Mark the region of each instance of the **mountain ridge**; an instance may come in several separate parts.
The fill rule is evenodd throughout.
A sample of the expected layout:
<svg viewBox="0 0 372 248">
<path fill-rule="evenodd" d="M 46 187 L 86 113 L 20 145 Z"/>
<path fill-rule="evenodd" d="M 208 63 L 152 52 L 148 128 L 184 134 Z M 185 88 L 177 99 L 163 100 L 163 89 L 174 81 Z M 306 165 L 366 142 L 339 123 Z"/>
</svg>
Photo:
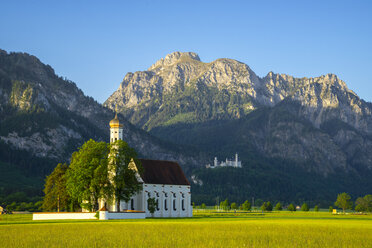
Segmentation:
<svg viewBox="0 0 372 248">
<path fill-rule="evenodd" d="M 206 136 L 198 131 L 198 126 L 204 130 L 203 123 L 243 119 L 261 108 L 272 108 L 269 112 L 276 111 L 291 115 L 290 120 L 280 125 L 294 131 L 295 127 L 300 128 L 296 136 L 279 130 L 279 126 L 275 127 L 276 131 L 264 130 L 265 126 L 270 127 L 272 121 L 280 123 L 280 115 L 274 120 L 268 118 L 255 130 L 251 130 L 251 139 L 256 150 L 271 157 L 292 158 L 299 158 L 304 161 L 313 158 L 321 174 L 326 174 L 335 170 L 338 163 L 346 171 L 354 169 L 357 151 L 352 152 L 349 143 L 358 142 L 358 146 L 363 150 L 363 166 L 369 169 L 372 157 L 366 154 L 372 143 L 369 137 L 372 133 L 372 111 L 371 104 L 361 99 L 347 87 L 346 83 L 332 73 L 312 78 L 298 78 L 285 74 L 277 74 L 270 72 L 264 77 L 259 77 L 244 63 L 231 59 L 218 59 L 208 63 L 202 62 L 196 53 L 174 52 L 157 61 L 146 71 L 139 71 L 127 74 L 117 90 L 105 101 L 104 106 L 111 108 L 117 104 L 120 112 L 132 123 L 162 139 L 170 141 L 174 140 L 183 145 L 195 145 L 190 138 L 198 139 L 197 134 L 209 140 L 214 135 Z M 329 127 L 330 123 L 345 123 L 344 127 L 332 134 Z M 289 139 L 295 139 L 292 150 L 286 148 Z M 323 169 L 322 163 L 331 164 L 334 168 Z M 307 140 L 301 137 L 304 130 L 312 130 L 307 133 Z M 254 141 L 256 137 L 265 133 L 259 141 Z M 193 125 L 193 131 L 189 132 L 187 125 Z M 205 150 L 202 145 L 196 145 L 198 149 Z M 307 124 L 301 124 L 302 118 Z M 273 140 L 266 142 L 263 138 Z M 318 154 L 323 154 L 317 160 Z M 324 148 L 323 143 L 329 145 Z"/>
</svg>

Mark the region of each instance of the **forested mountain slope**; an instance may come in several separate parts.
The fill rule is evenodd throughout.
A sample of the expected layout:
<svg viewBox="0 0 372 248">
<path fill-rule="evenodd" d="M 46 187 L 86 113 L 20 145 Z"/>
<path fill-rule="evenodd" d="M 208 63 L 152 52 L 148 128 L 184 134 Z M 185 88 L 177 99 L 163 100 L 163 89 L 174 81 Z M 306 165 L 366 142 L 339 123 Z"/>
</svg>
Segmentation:
<svg viewBox="0 0 372 248">
<path fill-rule="evenodd" d="M 11 170 L 13 165 L 15 174 L 20 172 L 27 177 L 34 176 L 38 178 L 44 178 L 58 162 L 66 162 L 70 159 L 72 152 L 89 139 L 108 141 L 109 131 L 108 123 L 114 116 L 113 111 L 103 106 L 90 97 L 84 95 L 82 91 L 72 82 L 56 75 L 51 67 L 42 63 L 36 57 L 23 53 L 9 53 L 0 49 L 0 159 L 1 165 Z M 183 155 L 176 146 L 171 146 L 135 127 L 119 115 L 120 120 L 124 125 L 124 139 L 143 157 L 148 158 L 179 161 L 186 170 L 197 164 L 197 159 Z M 16 190 L 15 185 L 0 185 L 0 191 L 9 189 Z"/>
</svg>

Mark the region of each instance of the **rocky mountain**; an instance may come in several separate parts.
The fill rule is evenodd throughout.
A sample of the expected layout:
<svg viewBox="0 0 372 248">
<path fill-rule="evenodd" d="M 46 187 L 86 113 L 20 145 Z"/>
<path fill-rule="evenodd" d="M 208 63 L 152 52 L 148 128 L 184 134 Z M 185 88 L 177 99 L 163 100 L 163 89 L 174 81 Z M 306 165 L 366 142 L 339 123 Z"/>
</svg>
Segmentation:
<svg viewBox="0 0 372 248">
<path fill-rule="evenodd" d="M 88 139 L 108 140 L 108 121 L 114 117 L 113 110 L 117 104 L 121 114 L 119 118 L 124 124 L 124 139 L 140 153 L 141 157 L 179 161 L 192 182 L 193 202 L 214 204 L 216 197 L 227 198 L 239 202 L 253 197 L 267 200 L 324 202 L 328 204 L 337 193 L 346 191 L 357 196 L 370 193 L 372 173 L 372 104 L 362 100 L 336 76 L 331 74 L 314 78 L 296 78 L 287 75 L 270 73 L 261 79 L 246 64 L 230 59 L 219 59 L 210 63 L 202 62 L 197 54 L 175 52 L 158 61 L 147 70 L 127 74 L 116 92 L 102 105 L 84 94 L 74 83 L 55 74 L 52 68 L 33 56 L 23 53 L 10 53 L 0 50 L 0 199 L 6 197 L 9 193 L 21 190 L 29 195 L 39 194 L 44 176 L 59 162 L 67 161 L 75 150 Z M 222 168 L 218 169 L 205 169 L 204 164 L 211 163 L 214 155 L 221 159 L 232 156 L 237 151 L 243 163 L 243 169 Z M 206 153 L 211 161 L 204 158 Z"/>
<path fill-rule="evenodd" d="M 17 172 L 21 171 L 27 176 L 33 175 L 41 178 L 48 173 L 55 167 L 57 162 L 65 162 L 69 160 L 72 152 L 89 139 L 108 141 L 109 137 L 108 123 L 114 116 L 114 112 L 98 103 L 92 98 L 87 96 L 72 82 L 56 75 L 51 66 L 43 64 L 38 58 L 24 53 L 8 53 L 0 49 L 0 164 L 7 167 L 6 171 L 17 167 Z M 190 156 L 184 156 L 177 146 L 171 146 L 135 127 L 119 115 L 120 121 L 124 123 L 124 136 L 126 141 L 139 152 L 142 157 L 155 159 L 174 160 L 179 161 L 187 169 L 197 164 L 197 160 Z M 0 182 L 0 194 L 3 186 Z M 44 182 L 40 179 L 40 185 Z"/>
<path fill-rule="evenodd" d="M 256 151 L 266 157 L 287 159 L 309 171 L 313 171 L 324 176 L 339 170 L 346 172 L 351 171 L 372 170 L 372 104 L 362 100 L 340 79 L 336 75 L 330 74 L 313 78 L 297 78 L 287 75 L 270 72 L 263 78 L 257 76 L 246 64 L 230 59 L 218 59 L 209 63 L 201 62 L 198 54 L 175 52 L 158 61 L 147 70 L 127 74 L 116 91 L 107 100 L 103 105 L 113 109 L 117 103 L 121 113 L 132 123 L 158 137 L 178 144 L 194 146 L 204 151 L 220 156 L 237 151 L 244 157 Z"/>
</svg>

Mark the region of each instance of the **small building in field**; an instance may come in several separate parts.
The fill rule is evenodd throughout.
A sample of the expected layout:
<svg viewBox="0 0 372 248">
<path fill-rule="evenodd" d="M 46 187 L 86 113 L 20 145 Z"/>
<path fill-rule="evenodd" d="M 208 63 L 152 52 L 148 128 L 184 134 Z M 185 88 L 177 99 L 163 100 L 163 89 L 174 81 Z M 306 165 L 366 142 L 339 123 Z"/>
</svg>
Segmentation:
<svg viewBox="0 0 372 248">
<path fill-rule="evenodd" d="M 138 172 L 137 166 L 132 159 L 128 166 L 129 168 L 136 171 L 136 175 L 138 183 L 142 184 L 142 190 L 131 198 L 128 202 L 120 201 L 120 209 L 117 209 L 117 204 L 115 203 L 108 205 L 103 202 L 99 202 L 99 208 L 106 207 L 108 211 L 118 212 L 125 211 L 144 211 L 147 217 L 192 217 L 192 208 L 190 184 L 178 163 L 173 161 L 167 161 L 144 159 L 140 159 L 141 165 L 143 168 L 143 172 L 140 176 Z M 110 121 L 110 143 L 123 139 L 123 125 L 118 122 L 117 114 L 114 119 Z M 155 198 L 157 205 L 157 207 L 153 215 L 149 212 L 147 201 L 150 198 Z"/>
</svg>

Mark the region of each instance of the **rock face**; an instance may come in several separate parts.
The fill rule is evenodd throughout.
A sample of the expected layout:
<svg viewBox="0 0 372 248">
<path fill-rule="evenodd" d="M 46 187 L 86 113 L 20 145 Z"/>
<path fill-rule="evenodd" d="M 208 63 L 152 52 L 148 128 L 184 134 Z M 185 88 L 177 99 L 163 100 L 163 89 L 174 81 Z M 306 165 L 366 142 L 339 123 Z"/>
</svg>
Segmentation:
<svg viewBox="0 0 372 248">
<path fill-rule="evenodd" d="M 216 152 L 221 151 L 213 148 L 211 139 L 215 145 L 218 141 L 213 136 L 224 136 L 224 132 L 236 138 L 229 145 L 243 153 L 248 146 L 267 156 L 288 159 L 312 165 L 310 169 L 326 175 L 337 170 L 354 171 L 363 168 L 371 169 L 372 159 L 372 138 L 372 105 L 362 100 L 352 91 L 347 88 L 346 84 L 335 75 L 331 74 L 313 78 L 297 78 L 283 74 L 268 73 L 264 78 L 258 77 L 246 64 L 230 59 L 218 59 L 210 63 L 201 63 L 198 54 L 175 52 L 158 61 L 147 70 L 127 74 L 117 90 L 107 100 L 103 105 L 113 109 L 116 103 L 121 113 L 133 124 L 163 139 L 178 143 L 196 146 L 200 149 Z M 213 129 L 217 122 L 247 120 L 239 124 L 255 126 L 255 130 L 245 126 L 246 133 L 237 135 L 238 131 L 227 130 L 231 124 L 219 129 Z M 254 119 L 262 109 L 266 109 L 259 120 Z M 208 141 L 198 143 L 199 136 Z M 242 135 L 246 137 L 246 141 L 241 143 Z M 205 130 L 207 122 L 211 130 Z M 243 128 L 234 126 L 236 130 Z M 220 145 L 222 150 L 225 145 Z"/>
<path fill-rule="evenodd" d="M 68 161 L 72 152 L 89 139 L 108 141 L 109 131 L 108 124 L 115 114 L 111 110 L 102 106 L 90 97 L 85 96 L 81 90 L 72 82 L 57 76 L 49 65 L 42 64 L 36 57 L 21 53 L 10 53 L 0 50 L 0 142 L 11 149 L 26 151 L 36 157 L 47 158 L 60 162 Z M 148 158 L 168 160 L 178 160 L 180 164 L 192 166 L 197 164 L 193 158 L 188 157 L 160 142 L 145 132 L 136 128 L 120 116 L 120 121 L 124 123 L 124 139 L 144 157 Z M 0 159 L 12 162 L 10 158 L 1 158 L 3 153 Z"/>
</svg>

